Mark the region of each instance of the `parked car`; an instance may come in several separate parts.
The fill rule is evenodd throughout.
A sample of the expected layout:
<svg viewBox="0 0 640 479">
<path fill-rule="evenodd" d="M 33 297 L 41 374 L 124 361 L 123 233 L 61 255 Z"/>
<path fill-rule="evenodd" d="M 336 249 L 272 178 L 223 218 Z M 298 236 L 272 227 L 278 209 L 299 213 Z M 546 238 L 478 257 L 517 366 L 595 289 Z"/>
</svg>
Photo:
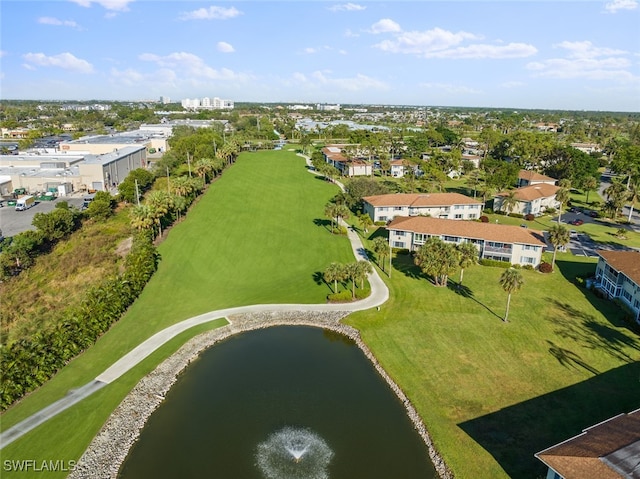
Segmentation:
<svg viewBox="0 0 640 479">
<path fill-rule="evenodd" d="M 583 224 L 584 222 L 584 221 L 580 219 L 576 219 L 572 221 L 571 220 L 570 224 L 578 226 Z"/>
<path fill-rule="evenodd" d="M 593 210 L 589 213 L 589 215 L 590 217 L 597 218 L 599 217 L 599 213 L 597 211 Z"/>
</svg>

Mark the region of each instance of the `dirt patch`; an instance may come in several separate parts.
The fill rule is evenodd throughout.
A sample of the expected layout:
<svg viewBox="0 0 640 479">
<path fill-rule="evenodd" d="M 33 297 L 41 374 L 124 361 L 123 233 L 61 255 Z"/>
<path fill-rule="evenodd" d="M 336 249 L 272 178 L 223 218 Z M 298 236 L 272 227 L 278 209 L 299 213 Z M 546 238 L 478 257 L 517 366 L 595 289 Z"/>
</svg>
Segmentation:
<svg viewBox="0 0 640 479">
<path fill-rule="evenodd" d="M 121 257 L 125 257 L 128 254 L 132 247 L 133 237 L 129 237 L 119 242 L 116 248 L 115 253 L 117 255 Z"/>
</svg>

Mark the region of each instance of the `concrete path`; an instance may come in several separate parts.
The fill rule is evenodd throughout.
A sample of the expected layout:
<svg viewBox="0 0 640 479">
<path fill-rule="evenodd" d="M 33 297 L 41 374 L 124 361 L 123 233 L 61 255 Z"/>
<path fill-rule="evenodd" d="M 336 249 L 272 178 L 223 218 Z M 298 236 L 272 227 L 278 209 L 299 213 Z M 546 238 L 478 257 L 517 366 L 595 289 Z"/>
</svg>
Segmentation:
<svg viewBox="0 0 640 479">
<path fill-rule="evenodd" d="M 136 347 L 113 364 L 91 382 L 78 389 L 72 391 L 64 397 L 5 431 L 0 434 L 0 449 L 14 441 L 39 425 L 80 401 L 94 392 L 119 378 L 142 361 L 161 346 L 179 334 L 195 326 L 220 318 L 224 318 L 236 314 L 255 312 L 284 311 L 358 311 L 380 306 L 388 300 L 389 292 L 387 287 L 374 268 L 368 278 L 371 288 L 371 293 L 367 298 L 350 303 L 328 304 L 266 304 L 245 306 L 212 311 L 177 323 L 157 333 Z M 360 238 L 354 230 L 344 223 L 356 260 L 368 260 L 364 246 Z M 344 185 L 336 182 L 343 190 Z"/>
</svg>

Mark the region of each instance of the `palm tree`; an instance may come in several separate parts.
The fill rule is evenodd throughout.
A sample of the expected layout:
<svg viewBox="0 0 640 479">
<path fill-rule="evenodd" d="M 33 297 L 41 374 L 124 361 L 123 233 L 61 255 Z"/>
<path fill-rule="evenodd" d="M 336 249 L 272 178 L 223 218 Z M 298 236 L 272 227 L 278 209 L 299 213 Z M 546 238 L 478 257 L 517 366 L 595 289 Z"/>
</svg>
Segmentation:
<svg viewBox="0 0 640 479">
<path fill-rule="evenodd" d="M 506 210 L 507 214 L 511 214 L 518 204 L 517 192 L 516 190 L 512 190 L 507 193 L 507 195 L 503 197 L 501 205 L 501 209 Z"/>
<path fill-rule="evenodd" d="M 386 256 L 390 254 L 389 247 L 389 243 L 384 237 L 378 236 L 373 240 L 372 244 L 372 248 L 378 259 L 378 264 L 384 272 L 385 270 L 385 260 Z"/>
<path fill-rule="evenodd" d="M 337 263 L 333 262 L 326 268 L 323 274 L 323 279 L 328 282 L 333 282 L 334 284 L 333 292 L 337 294 L 337 285 L 338 281 L 343 281 L 345 278 L 345 270 L 344 265 Z"/>
<path fill-rule="evenodd" d="M 555 197 L 556 201 L 559 203 L 558 214 L 558 224 L 562 223 L 561 222 L 561 217 L 563 205 L 567 203 L 569 199 L 569 191 L 566 187 L 561 187 L 557 191 Z"/>
<path fill-rule="evenodd" d="M 359 277 L 360 273 L 358 263 L 357 262 L 353 263 L 349 263 L 344 266 L 345 273 L 347 278 L 351 281 L 352 285 L 352 299 L 355 299 L 355 293 L 356 281 Z"/>
<path fill-rule="evenodd" d="M 459 284 L 462 285 L 464 270 L 469 267 L 478 263 L 479 257 L 479 253 L 478 249 L 474 244 L 469 242 L 458 244 L 457 247 L 459 258 L 458 262 L 460 269 L 461 267 Z"/>
<path fill-rule="evenodd" d="M 334 203 L 327 203 L 329 204 L 325 205 L 324 214 L 325 216 L 330 218 L 331 220 L 331 231 L 333 234 L 334 230 L 334 220 L 336 220 L 337 216 L 337 211 L 338 205 Z"/>
<path fill-rule="evenodd" d="M 613 220 L 618 216 L 618 213 L 624 204 L 626 198 L 627 192 L 626 186 L 622 182 L 618 180 L 614 180 L 611 185 L 604 190 L 604 194 L 606 195 L 608 200 L 607 203 L 610 203 L 610 206 L 613 206 Z"/>
<path fill-rule="evenodd" d="M 360 224 L 363 229 L 364 233 L 368 233 L 368 228 L 373 225 L 373 221 L 372 221 L 370 216 L 366 213 L 363 213 L 358 216 L 358 220 Z"/>
<path fill-rule="evenodd" d="M 586 202 L 588 205 L 589 201 L 589 194 L 591 191 L 595 191 L 598 187 L 598 180 L 594 177 L 587 177 L 584 182 L 583 187 L 586 193 Z"/>
<path fill-rule="evenodd" d="M 552 271 L 555 267 L 556 254 L 559 246 L 564 246 L 569 242 L 570 238 L 569 232 L 565 226 L 558 224 L 551 227 L 549 231 L 549 240 L 554 247 L 552 262 Z"/>
<path fill-rule="evenodd" d="M 430 237 L 415 254 L 414 263 L 421 268 L 422 272 L 429 275 L 433 278 L 435 286 L 447 286 L 449 274 L 457 268 L 458 264 L 458 252 L 454 244 L 444 242 L 436 237 Z"/>
<path fill-rule="evenodd" d="M 360 286 L 361 289 L 364 289 L 364 281 L 369 274 L 373 272 L 373 269 L 369 261 L 361 260 L 356 263 L 357 268 L 356 269 L 356 279 L 360 280 L 361 285 Z"/>
<path fill-rule="evenodd" d="M 508 323 L 508 317 L 510 304 L 511 294 L 518 291 L 524 283 L 524 279 L 520 271 L 513 268 L 509 268 L 504 271 L 500 277 L 499 281 L 504 291 L 508 293 L 507 302 L 505 316 L 503 321 Z"/>
</svg>

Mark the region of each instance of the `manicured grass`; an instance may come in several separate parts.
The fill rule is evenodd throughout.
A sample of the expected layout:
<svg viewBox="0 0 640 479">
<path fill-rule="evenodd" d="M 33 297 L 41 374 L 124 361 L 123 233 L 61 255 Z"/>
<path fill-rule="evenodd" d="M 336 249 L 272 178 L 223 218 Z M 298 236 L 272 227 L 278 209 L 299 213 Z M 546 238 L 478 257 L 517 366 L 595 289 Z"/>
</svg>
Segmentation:
<svg viewBox="0 0 640 479">
<path fill-rule="evenodd" d="M 583 428 L 622 412 L 628 412 L 638 407 L 640 343 L 638 336 L 626 328 L 616 307 L 574 284 L 575 277 L 595 270 L 595 260 L 566 256 L 558 259 L 556 272 L 547 275 L 523 270 L 525 285 L 512 297 L 509 323 L 502 322 L 506 304 L 506 295 L 497 281 L 503 269 L 477 266 L 465 270 L 463 289 L 435 288 L 418 270 L 407 255 L 395 257 L 391 280 L 385 276 L 391 291 L 390 300 L 379 311 L 365 311 L 350 315 L 345 322 L 361 329 L 363 337 L 383 366 L 408 395 L 427 425 L 438 449 L 457 477 L 542 477 L 546 470 L 532 454 L 581 432 Z"/>
<path fill-rule="evenodd" d="M 154 333 L 181 320 L 209 311 L 234 306 L 263 303 L 323 303 L 331 290 L 317 276 L 331 261 L 344 262 L 354 261 L 347 237 L 329 234 L 323 212 L 325 203 L 338 191 L 336 186 L 310 175 L 304 168 L 304 161 L 291 152 L 270 151 L 242 155 L 211 187 L 189 213 L 188 218 L 173 229 L 159 248 L 162 259 L 158 270 L 140 297 L 123 318 L 90 349 L 73 361 L 48 383 L 2 415 L 2 429 L 7 428 L 61 397 L 69 390 L 92 380 L 120 357 Z M 157 353 L 146 369 L 140 366 L 127 374 L 131 379 L 124 385 L 123 378 L 2 450 L 3 459 L 77 458 L 124 395 L 164 355 Z M 91 413 L 87 418 L 82 413 L 88 406 Z"/>
</svg>

